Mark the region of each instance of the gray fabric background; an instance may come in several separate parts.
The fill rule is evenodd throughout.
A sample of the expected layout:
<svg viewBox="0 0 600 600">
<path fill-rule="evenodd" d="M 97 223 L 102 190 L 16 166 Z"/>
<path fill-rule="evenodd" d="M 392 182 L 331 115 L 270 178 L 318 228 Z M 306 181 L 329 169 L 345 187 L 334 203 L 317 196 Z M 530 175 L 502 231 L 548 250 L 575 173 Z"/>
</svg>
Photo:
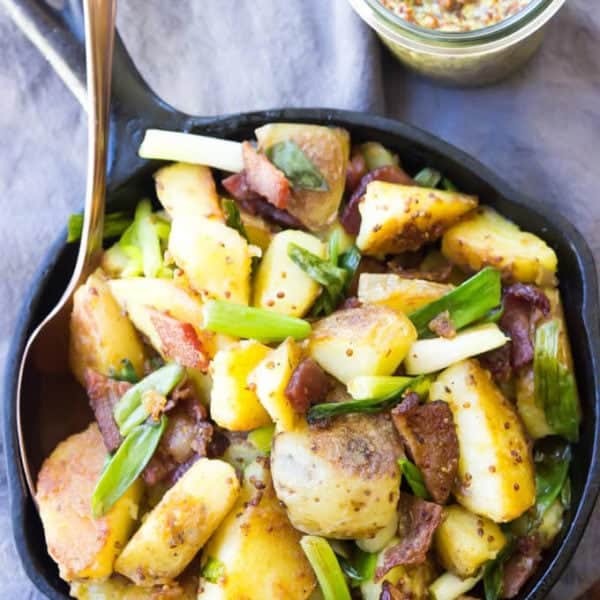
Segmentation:
<svg viewBox="0 0 600 600">
<path fill-rule="evenodd" d="M 405 72 L 384 52 L 366 26 L 354 15 L 345 0 L 275 2 L 267 0 L 176 0 L 119 0 L 119 28 L 137 65 L 157 92 L 175 106 L 191 113 L 207 115 L 280 106 L 328 106 L 371 111 L 407 120 L 433 132 L 474 155 L 525 192 L 557 207 L 580 228 L 600 260 L 600 204 L 599 195 L 600 139 L 600 4 L 589 0 L 570 0 L 550 26 L 543 49 L 525 69 L 500 85 L 480 90 L 449 90 Z M 85 165 L 85 116 L 77 103 L 43 59 L 0 10 L 0 362 L 3 366 L 17 310 L 39 260 L 70 212 L 78 209 L 83 199 Z M 0 470 L 0 598 L 39 598 L 23 574 L 12 546 L 4 468 Z M 598 577 L 595 552 L 600 543 L 600 515 L 597 509 L 577 556 L 551 596 L 552 600 L 572 600 Z"/>
</svg>

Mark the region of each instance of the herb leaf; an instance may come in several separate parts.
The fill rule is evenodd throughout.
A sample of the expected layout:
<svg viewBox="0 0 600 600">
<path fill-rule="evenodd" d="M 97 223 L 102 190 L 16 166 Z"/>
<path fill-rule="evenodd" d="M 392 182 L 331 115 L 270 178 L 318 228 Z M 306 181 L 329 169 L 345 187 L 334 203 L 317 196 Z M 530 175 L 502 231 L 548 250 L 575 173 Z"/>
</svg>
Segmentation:
<svg viewBox="0 0 600 600">
<path fill-rule="evenodd" d="M 401 470 L 401 471 L 412 491 L 414 495 L 424 499 L 429 499 L 430 497 L 420 470 L 416 465 L 406 458 L 402 458 L 397 460 Z"/>
<path fill-rule="evenodd" d="M 134 428 L 122 443 L 103 471 L 97 483 L 92 496 L 92 514 L 97 518 L 105 514 L 127 490 L 140 474 L 153 456 L 167 424 L 167 417 L 163 415 L 159 424 L 145 423 Z"/>
<path fill-rule="evenodd" d="M 433 333 L 428 328 L 429 322 L 441 313 L 448 311 L 454 328 L 458 330 L 486 316 L 489 311 L 501 304 L 501 280 L 499 271 L 491 267 L 487 267 L 482 270 L 445 295 L 408 315 L 417 330 L 419 338 L 433 337 Z"/>
<path fill-rule="evenodd" d="M 275 144 L 265 150 L 265 154 L 270 161 L 279 169 L 283 172 L 294 188 L 298 188 L 316 191 L 328 191 L 329 189 L 327 182 L 321 173 L 309 159 L 299 145 L 293 141 L 287 140 Z"/>
</svg>

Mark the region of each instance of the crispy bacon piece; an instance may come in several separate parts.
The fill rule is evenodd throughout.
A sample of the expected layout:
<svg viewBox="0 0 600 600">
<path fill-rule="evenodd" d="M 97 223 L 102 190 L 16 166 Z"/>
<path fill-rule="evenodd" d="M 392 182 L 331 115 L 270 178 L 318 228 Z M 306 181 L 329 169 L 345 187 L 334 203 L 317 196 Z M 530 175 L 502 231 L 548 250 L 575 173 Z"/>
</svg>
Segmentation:
<svg viewBox="0 0 600 600">
<path fill-rule="evenodd" d="M 450 339 L 456 337 L 456 330 L 451 320 L 449 311 L 447 310 L 439 314 L 428 323 L 428 329 L 438 336 Z"/>
<path fill-rule="evenodd" d="M 243 170 L 241 173 L 234 174 L 221 181 L 225 188 L 239 204 L 242 209 L 251 214 L 260 216 L 276 224 L 284 227 L 300 229 L 305 229 L 305 226 L 295 217 L 288 212 L 277 208 L 271 204 L 250 188 L 246 174 Z"/>
<path fill-rule="evenodd" d="M 87 368 L 84 374 L 86 389 L 92 410 L 99 427 L 105 445 L 108 452 L 111 453 L 118 448 L 122 440 L 118 427 L 113 416 L 113 409 L 115 405 L 121 397 L 133 384 L 123 381 L 118 381 L 105 376 L 89 368 Z"/>
<path fill-rule="evenodd" d="M 407 185 L 414 185 L 414 181 L 404 170 L 397 166 L 384 166 L 374 169 L 362 177 L 359 184 L 354 191 L 344 209 L 340 221 L 345 230 L 352 235 L 357 235 L 360 229 L 361 217 L 358 207 L 362 197 L 366 194 L 367 185 L 371 182 L 376 180 Z"/>
<path fill-rule="evenodd" d="M 451 411 L 445 402 L 438 400 L 420 405 L 415 394 L 409 394 L 407 398 L 392 411 L 392 418 L 409 455 L 422 472 L 425 484 L 433 499 L 440 504 L 446 503 L 455 480 L 458 466 L 459 452 L 458 441 Z"/>
<path fill-rule="evenodd" d="M 452 265 L 449 263 L 442 265 L 431 270 L 421 270 L 417 268 L 405 268 L 398 264 L 397 259 L 389 260 L 387 264 L 390 270 L 395 273 L 406 279 L 421 279 L 438 283 L 446 283 L 449 281 L 452 274 Z"/>
<path fill-rule="evenodd" d="M 162 344 L 162 352 L 169 358 L 176 361 L 183 366 L 191 368 L 196 368 L 204 372 L 208 371 L 209 358 L 199 337 L 191 324 L 182 322 L 163 312 L 153 309 L 149 309 L 151 312 L 150 319 L 157 332 Z"/>
<path fill-rule="evenodd" d="M 208 421 L 207 410 L 197 397 L 192 384 L 189 380 L 184 380 L 170 395 L 167 409 L 169 420 L 156 452 L 147 466 L 143 473 L 144 481 L 149 485 L 153 485 L 168 478 L 169 483 L 173 483 L 199 458 L 205 456 L 216 456 L 215 450 L 219 450 L 219 445 L 212 442 L 217 439 L 214 426 Z"/>
<path fill-rule="evenodd" d="M 346 176 L 345 190 L 347 194 L 351 195 L 359 185 L 361 180 L 368 172 L 366 162 L 360 151 L 354 151 L 350 160 L 347 165 Z"/>
<path fill-rule="evenodd" d="M 300 414 L 305 414 L 308 410 L 311 404 L 317 403 L 325 400 L 328 393 L 332 387 L 332 382 L 329 377 L 314 360 L 310 358 L 305 358 L 295 369 L 285 389 L 285 394 L 295 410 Z"/>
<path fill-rule="evenodd" d="M 511 365 L 513 369 L 518 370 L 531 363 L 534 355 L 534 337 L 535 327 L 542 315 L 547 315 L 550 310 L 550 303 L 546 295 L 536 286 L 518 283 L 504 289 L 503 296 L 504 312 L 500 321 L 500 327 L 511 337 Z"/>
<path fill-rule="evenodd" d="M 284 210 L 287 206 L 291 195 L 289 182 L 282 171 L 281 171 L 263 154 L 258 153 L 249 142 L 242 142 L 242 152 L 246 176 L 250 189 L 266 199 L 277 208 Z"/>
<path fill-rule="evenodd" d="M 504 565 L 502 585 L 502 598 L 512 598 L 516 596 L 526 582 L 533 574 L 536 570 L 541 560 L 541 548 L 538 539 L 534 536 L 520 537 L 517 543 L 517 551 L 508 559 Z"/>
<path fill-rule="evenodd" d="M 499 383 L 507 383 L 510 379 L 512 375 L 511 360 L 511 349 L 510 344 L 505 344 L 504 346 L 485 353 L 479 356 L 479 361 L 483 367 L 490 371 L 495 381 Z"/>
<path fill-rule="evenodd" d="M 399 513 L 400 521 L 398 531 L 401 541 L 385 551 L 383 565 L 376 569 L 376 580 L 382 579 L 389 570 L 399 565 L 414 565 L 423 563 L 426 559 L 428 551 L 432 542 L 433 533 L 442 520 L 442 506 L 408 494 L 401 493 L 399 504 Z"/>
</svg>

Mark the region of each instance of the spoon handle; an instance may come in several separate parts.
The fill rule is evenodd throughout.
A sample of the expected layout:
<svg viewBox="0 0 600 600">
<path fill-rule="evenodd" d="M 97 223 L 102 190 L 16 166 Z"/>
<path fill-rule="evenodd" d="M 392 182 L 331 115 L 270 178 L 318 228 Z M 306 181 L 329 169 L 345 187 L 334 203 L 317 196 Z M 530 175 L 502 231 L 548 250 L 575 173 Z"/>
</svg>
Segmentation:
<svg viewBox="0 0 600 600">
<path fill-rule="evenodd" d="M 106 189 L 106 173 L 108 142 L 113 52 L 115 33 L 116 0 L 84 0 L 84 12 L 86 40 L 86 49 L 88 121 L 88 151 L 87 182 L 84 211 L 84 217 L 80 248 L 74 276 L 80 281 L 98 264 L 101 252 Z"/>
</svg>

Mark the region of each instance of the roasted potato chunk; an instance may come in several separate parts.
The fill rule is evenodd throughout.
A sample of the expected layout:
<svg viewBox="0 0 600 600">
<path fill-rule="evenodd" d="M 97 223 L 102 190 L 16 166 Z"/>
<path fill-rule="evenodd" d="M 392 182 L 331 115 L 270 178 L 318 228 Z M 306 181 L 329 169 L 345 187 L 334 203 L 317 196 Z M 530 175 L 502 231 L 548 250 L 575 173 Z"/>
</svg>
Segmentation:
<svg viewBox="0 0 600 600">
<path fill-rule="evenodd" d="M 235 346 L 217 353 L 212 363 L 211 368 L 213 383 L 210 407 L 211 417 L 218 425 L 231 431 L 247 431 L 271 423 L 271 418 L 260 402 L 255 392 L 248 384 L 247 379 L 249 374 L 271 351 L 269 347 L 252 340 L 241 342 Z"/>
<path fill-rule="evenodd" d="M 346 170 L 350 152 L 350 138 L 348 132 L 342 129 L 313 125 L 286 123 L 271 123 L 256 129 L 255 133 L 259 144 L 259 149 L 263 151 L 279 142 L 294 141 L 327 181 L 328 191 L 314 191 L 306 189 L 294 189 L 287 210 L 310 230 L 317 231 L 325 229 L 335 220 L 344 191 Z"/>
<path fill-rule="evenodd" d="M 168 249 L 175 262 L 184 272 L 192 288 L 200 295 L 201 299 L 222 299 L 246 305 L 249 303 L 250 291 L 251 252 L 247 241 L 235 230 L 217 221 L 201 217 L 193 218 L 175 218 L 172 223 Z"/>
<path fill-rule="evenodd" d="M 311 567 L 303 553 L 299 543 L 301 535 L 291 525 L 284 510 L 274 492 L 267 459 L 260 459 L 246 467 L 242 490 L 235 506 L 204 548 L 202 555 L 202 564 L 218 565 L 210 579 L 204 579 L 201 583 L 198 600 L 262 600 L 266 598 L 274 600 L 304 600 L 309 596 L 315 585 L 315 578 Z"/>
<path fill-rule="evenodd" d="M 444 519 L 435 531 L 434 538 L 434 546 L 438 557 L 443 567 L 462 578 L 470 577 L 476 574 L 480 567 L 486 562 L 495 558 L 498 553 L 505 545 L 506 539 L 500 527 L 488 518 L 476 515 L 459 505 L 452 505 L 444 508 Z"/>
<path fill-rule="evenodd" d="M 366 193 L 358 208 L 362 218 L 356 244 L 363 254 L 374 255 L 418 250 L 423 244 L 437 240 L 446 229 L 455 223 L 460 217 L 477 206 L 477 198 L 463 194 L 419 187 L 376 181 L 368 184 Z"/>
<path fill-rule="evenodd" d="M 273 233 L 268 223 L 260 217 L 244 211 L 240 211 L 240 216 L 250 243 L 261 249 L 264 254 L 269 246 L 273 237 Z"/>
<path fill-rule="evenodd" d="M 476 360 L 466 360 L 450 367 L 441 373 L 430 389 L 430 399 L 447 401 L 453 414 L 460 449 L 457 483 L 453 491 L 458 502 L 471 511 L 499 523 L 513 520 L 530 508 L 535 500 L 535 486 L 533 460 L 523 427 L 513 407 L 493 382 L 489 372 L 481 368 Z"/>
<path fill-rule="evenodd" d="M 129 359 L 139 377 L 143 374 L 144 352 L 143 346 L 130 320 L 123 314 L 119 305 L 113 296 L 101 271 L 98 271 L 88 277 L 86 283 L 78 288 L 74 295 L 70 326 L 69 358 L 72 371 L 83 386 L 85 368 L 90 368 L 106 376 L 117 370 L 124 359 Z"/>
<path fill-rule="evenodd" d="M 161 168 L 154 175 L 157 195 L 162 205 L 173 218 L 206 218 L 224 222 L 224 217 L 219 204 L 219 199 L 213 177 L 210 168 L 205 166 L 185 163 L 176 163 Z"/>
<path fill-rule="evenodd" d="M 143 523 L 125 547 L 115 563 L 115 571 L 129 578 L 138 585 L 146 587 L 169 582 L 180 574 L 212 534 L 234 504 L 239 492 L 239 483 L 233 467 L 223 461 L 200 458 L 163 497 L 158 504 L 148 515 Z"/>
<path fill-rule="evenodd" d="M 82 432 L 71 436 L 59 444 L 44 463 L 38 477 L 36 496 L 49 554 L 57 562 L 61 578 L 67 581 L 83 578 L 96 579 L 105 578 L 111 574 L 115 559 L 128 538 L 137 516 L 138 505 L 143 489 L 140 480 L 134 483 L 103 517 L 94 520 L 91 510 L 91 500 L 94 489 L 104 467 L 107 454 L 99 429 L 95 423 Z"/>
<path fill-rule="evenodd" d="M 112 280 L 108 282 L 109 288 L 122 310 L 126 312 L 137 329 L 144 334 L 154 348 L 164 356 L 163 341 L 152 319 L 152 309 L 165 313 L 183 324 L 191 324 L 203 348 L 211 358 L 220 350 L 233 344 L 233 339 L 223 335 L 213 333 L 203 329 L 203 316 L 202 303 L 196 295 L 173 280 L 140 277 Z"/>
<path fill-rule="evenodd" d="M 447 259 L 459 266 L 476 272 L 486 266 L 493 266 L 501 271 L 504 280 L 541 285 L 556 285 L 557 258 L 555 252 L 541 239 L 535 235 L 523 231 L 516 225 L 489 207 L 481 207 L 471 215 L 451 228 L 444 234 L 442 241 L 442 252 Z"/>
<path fill-rule="evenodd" d="M 71 596 L 79 600 L 196 600 L 197 595 L 198 581 L 196 577 L 185 577 L 180 581 L 158 586 L 150 589 L 146 587 L 137 586 L 122 576 L 115 575 L 106 580 L 100 581 L 88 581 L 72 582 L 70 589 Z"/>
<path fill-rule="evenodd" d="M 383 274 L 375 273 L 362 273 L 359 278 L 358 291 L 358 297 L 361 302 L 382 305 L 408 314 L 430 303 L 451 291 L 455 287 L 448 284 L 443 284 L 420 279 L 408 279 L 396 274 L 388 273 Z"/>
<path fill-rule="evenodd" d="M 415 327 L 406 315 L 383 306 L 365 305 L 363 307 L 340 310 L 316 322 L 309 340 L 309 353 L 323 369 L 345 383 L 359 375 L 391 375 L 405 357 L 411 345 L 417 338 Z"/>
<path fill-rule="evenodd" d="M 260 402 L 275 423 L 278 429 L 284 431 L 294 429 L 300 418 L 284 391 L 294 370 L 301 360 L 301 350 L 292 338 L 288 338 L 277 348 L 268 353 L 248 377 L 248 384 L 253 387 Z"/>
<path fill-rule="evenodd" d="M 291 243 L 296 244 L 321 258 L 325 258 L 325 246 L 317 237 L 301 231 L 287 230 L 275 235 L 260 264 L 254 282 L 253 304 L 258 307 L 267 308 L 290 316 L 301 317 L 306 313 L 320 293 L 321 286 L 288 257 L 288 248 Z"/>
<path fill-rule="evenodd" d="M 396 460 L 404 454 L 389 416 L 353 414 L 337 418 L 326 427 L 300 427 L 295 430 L 277 434 L 273 441 L 271 461 L 274 484 L 277 495 L 286 507 L 292 524 L 303 532 L 341 539 L 354 539 L 374 536 L 394 519 L 399 495 L 400 473 Z"/>
</svg>

